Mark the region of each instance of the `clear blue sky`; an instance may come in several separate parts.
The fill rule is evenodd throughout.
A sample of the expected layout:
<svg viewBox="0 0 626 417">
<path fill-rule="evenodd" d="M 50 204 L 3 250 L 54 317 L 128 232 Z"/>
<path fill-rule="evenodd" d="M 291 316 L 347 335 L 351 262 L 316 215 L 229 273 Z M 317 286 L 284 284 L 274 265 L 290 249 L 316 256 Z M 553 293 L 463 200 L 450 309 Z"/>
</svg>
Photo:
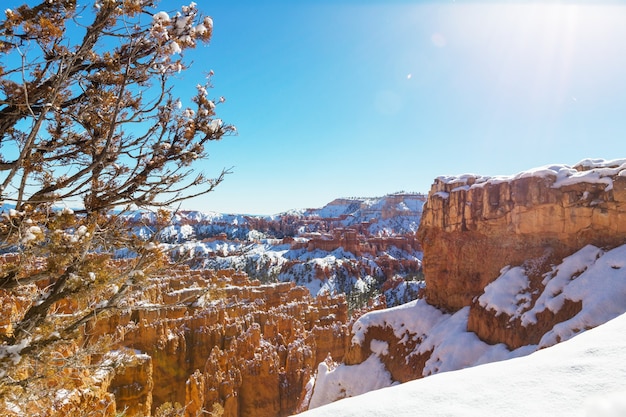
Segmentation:
<svg viewBox="0 0 626 417">
<path fill-rule="evenodd" d="M 214 33 L 211 45 L 193 52 L 194 68 L 176 84 L 192 93 L 202 71 L 215 70 L 213 96 L 226 96 L 227 102 L 218 107 L 218 116 L 238 127 L 239 135 L 211 145 L 205 171 L 213 174 L 223 167 L 234 167 L 234 171 L 214 193 L 187 203 L 186 208 L 239 213 L 274 214 L 293 208 L 319 207 L 337 197 L 378 196 L 402 190 L 427 192 L 436 176 L 471 172 L 486 175 L 513 174 L 529 168 L 555 163 L 574 164 L 587 157 L 612 159 L 626 157 L 626 4 L 610 2 L 333 1 L 249 1 L 215 0 L 198 2 L 201 10 L 214 18 Z M 159 6 L 168 11 L 187 3 L 169 0 Z"/>
</svg>

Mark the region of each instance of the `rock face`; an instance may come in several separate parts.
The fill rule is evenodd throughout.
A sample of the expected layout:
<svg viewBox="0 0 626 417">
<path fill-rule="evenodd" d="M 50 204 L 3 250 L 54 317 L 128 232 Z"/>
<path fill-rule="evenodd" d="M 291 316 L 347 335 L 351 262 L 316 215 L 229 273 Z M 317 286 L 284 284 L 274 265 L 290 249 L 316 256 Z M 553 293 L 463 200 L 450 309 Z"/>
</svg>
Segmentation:
<svg viewBox="0 0 626 417">
<path fill-rule="evenodd" d="M 309 291 L 290 282 L 265 285 L 252 281 L 243 273 L 232 270 L 195 270 L 173 264 L 162 276 L 150 279 L 133 289 L 126 309 L 88 323 L 84 331 L 89 340 L 82 340 L 86 345 L 102 336 L 114 341 L 109 354 L 92 356 L 92 364 L 76 369 L 69 366 L 63 370 L 69 374 L 64 380 L 78 382 L 71 386 L 51 386 L 53 380 L 44 383 L 57 393 L 49 402 L 25 406 L 12 413 L 13 405 L 0 403 L 0 415 L 14 416 L 23 415 L 87 415 L 87 410 L 103 416 L 112 416 L 123 411 L 126 416 L 149 416 L 167 402 L 170 409 L 184 409 L 184 416 L 194 417 L 212 413 L 229 417 L 258 416 L 274 417 L 293 414 L 298 408 L 306 409 L 307 386 L 318 363 L 328 356 L 337 361 L 343 360 L 349 340 L 347 303 L 344 296 L 312 298 Z M 0 336 L 10 330 L 11 317 L 23 311 L 22 300 L 9 298 L 0 291 L 6 316 L 0 323 Z"/>
<path fill-rule="evenodd" d="M 492 178 L 469 175 L 454 177 L 440 177 L 435 180 L 425 206 L 418 234 L 424 253 L 423 269 L 426 280 L 426 297 L 430 303 L 451 311 L 470 305 L 475 297 L 481 294 L 486 285 L 497 277 L 501 268 L 507 265 L 519 265 L 531 262 L 536 276 L 540 276 L 552 261 L 561 259 L 588 244 L 604 247 L 611 247 L 623 243 L 626 236 L 626 167 L 623 160 L 609 161 L 594 161 L 586 160 L 571 168 L 566 166 L 545 167 L 506 178 Z"/>
<path fill-rule="evenodd" d="M 342 360 L 348 345 L 347 304 L 344 297 L 320 297 L 312 300 L 308 290 L 291 283 L 263 285 L 233 271 L 193 271 L 186 268 L 175 268 L 166 276 L 151 280 L 147 288 L 142 289 L 142 295 L 126 313 L 99 322 L 90 330 L 92 334 L 119 334 L 120 346 L 140 353 L 151 360 L 151 370 L 142 369 L 143 360 L 125 366 L 124 374 L 115 378 L 110 389 L 115 395 L 119 411 L 127 407 L 129 415 L 146 415 L 165 403 L 185 405 L 185 416 L 199 416 L 217 406 L 223 408 L 224 416 L 279 416 L 293 414 L 304 398 L 305 389 L 318 363 L 328 355 L 338 361 Z"/>
<path fill-rule="evenodd" d="M 112 352 L 106 360 L 116 360 L 121 364 L 115 368 L 114 376 L 110 384 L 108 389 L 115 397 L 115 402 L 117 410 L 125 410 L 125 414 L 130 416 L 137 415 L 149 415 L 152 407 L 152 392 L 154 385 L 152 377 L 153 371 L 152 359 L 149 355 L 143 354 L 138 354 L 132 351 L 123 351 Z"/>
</svg>

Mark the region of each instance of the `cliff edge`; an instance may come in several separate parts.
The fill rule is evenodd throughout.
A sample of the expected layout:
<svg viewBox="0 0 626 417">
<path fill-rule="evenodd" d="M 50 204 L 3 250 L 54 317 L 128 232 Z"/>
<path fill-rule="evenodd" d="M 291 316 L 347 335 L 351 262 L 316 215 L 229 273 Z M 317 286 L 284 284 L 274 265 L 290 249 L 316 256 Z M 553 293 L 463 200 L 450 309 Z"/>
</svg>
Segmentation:
<svg viewBox="0 0 626 417">
<path fill-rule="evenodd" d="M 473 299 L 482 294 L 485 287 L 499 276 L 502 268 L 508 265 L 529 265 L 537 277 L 541 276 L 549 265 L 590 244 L 601 247 L 614 247 L 624 243 L 626 236 L 626 159 L 613 160 L 584 160 L 572 167 L 565 165 L 548 166 L 526 171 L 510 177 L 485 177 L 477 175 L 466 175 L 437 178 L 431 188 L 418 232 L 424 253 L 423 268 L 426 281 L 426 297 L 431 304 L 450 311 L 456 311 L 471 304 Z"/>
</svg>

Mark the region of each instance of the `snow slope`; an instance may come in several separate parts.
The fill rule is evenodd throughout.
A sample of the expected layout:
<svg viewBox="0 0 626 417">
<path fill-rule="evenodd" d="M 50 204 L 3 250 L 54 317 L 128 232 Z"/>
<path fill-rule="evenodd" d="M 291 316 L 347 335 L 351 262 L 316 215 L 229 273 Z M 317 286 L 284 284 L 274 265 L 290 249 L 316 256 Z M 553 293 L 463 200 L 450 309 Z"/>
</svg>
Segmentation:
<svg viewBox="0 0 626 417">
<path fill-rule="evenodd" d="M 343 400 L 300 414 L 303 417 L 327 416 L 342 417 L 356 416 L 361 417 L 398 417 L 424 415 L 431 417 L 456 416 L 556 416 L 618 417 L 626 415 L 626 314 L 591 330 L 587 331 L 568 341 L 523 357 L 440 374 Z M 355 378 L 367 378 L 368 374 L 355 376 Z"/>
<path fill-rule="evenodd" d="M 355 322 L 352 329 L 353 336 L 352 343 L 362 345 L 369 327 L 392 328 L 396 338 L 403 343 L 409 337 L 421 341 L 409 355 L 420 355 L 432 352 L 424 367 L 423 375 L 430 379 L 433 375 L 488 363 L 520 357 L 570 339 L 588 329 L 598 326 L 626 312 L 626 254 L 626 244 L 610 250 L 604 250 L 588 245 L 565 259 L 544 276 L 545 289 L 531 306 L 528 290 L 528 280 L 521 267 L 503 268 L 500 277 L 486 287 L 484 294 L 477 299 L 485 307 L 499 313 L 503 312 L 530 324 L 536 320 L 536 314 L 547 308 L 557 313 L 566 299 L 582 302 L 582 309 L 570 319 L 557 324 L 545 334 L 538 345 L 526 345 L 510 352 L 504 344 L 491 345 L 481 341 L 475 333 L 467 331 L 469 306 L 451 314 L 444 313 L 420 299 L 395 308 L 371 312 L 364 315 Z M 329 366 L 325 363 L 320 363 L 309 406 L 314 408 L 348 396 L 363 394 L 373 387 L 389 386 L 393 383 L 387 375 L 377 372 L 381 376 L 379 381 L 363 385 L 363 379 L 371 378 L 371 369 L 383 368 L 380 358 L 386 355 L 380 341 L 376 341 L 376 346 L 369 346 L 373 353 L 366 364 Z"/>
</svg>

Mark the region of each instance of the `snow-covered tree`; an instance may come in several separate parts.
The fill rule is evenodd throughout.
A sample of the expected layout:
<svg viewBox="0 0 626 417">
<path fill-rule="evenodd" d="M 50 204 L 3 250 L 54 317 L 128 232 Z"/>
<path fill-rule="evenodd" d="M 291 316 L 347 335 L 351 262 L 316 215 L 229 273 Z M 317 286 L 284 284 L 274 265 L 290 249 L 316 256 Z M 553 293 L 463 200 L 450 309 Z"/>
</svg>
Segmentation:
<svg viewBox="0 0 626 417">
<path fill-rule="evenodd" d="M 208 42 L 212 33 L 212 19 L 201 15 L 195 2 L 176 11 L 160 11 L 155 0 L 103 0 L 79 4 L 74 0 L 42 1 L 4 10 L 5 18 L 0 23 L 0 200 L 2 207 L 0 226 L 0 286 L 1 318 L 0 327 L 0 392 L 26 386 L 54 369 L 49 364 L 59 362 L 59 351 L 67 361 L 82 349 L 75 349 L 76 339 L 85 344 L 84 325 L 92 318 L 127 305 L 127 292 L 164 259 L 157 245 L 132 236 L 119 214 L 127 208 L 168 206 L 213 190 L 229 171 L 223 170 L 213 178 L 194 171 L 194 163 L 206 157 L 205 146 L 235 130 L 215 116 L 215 106 L 224 100 L 209 98 L 211 72 L 197 85 L 192 84 L 189 104 L 173 95 L 172 85 L 186 69 L 185 51 Z M 114 263 L 111 256 L 121 247 L 134 255 L 131 260 Z M 167 215 L 159 213 L 160 218 L 167 222 Z"/>
</svg>

